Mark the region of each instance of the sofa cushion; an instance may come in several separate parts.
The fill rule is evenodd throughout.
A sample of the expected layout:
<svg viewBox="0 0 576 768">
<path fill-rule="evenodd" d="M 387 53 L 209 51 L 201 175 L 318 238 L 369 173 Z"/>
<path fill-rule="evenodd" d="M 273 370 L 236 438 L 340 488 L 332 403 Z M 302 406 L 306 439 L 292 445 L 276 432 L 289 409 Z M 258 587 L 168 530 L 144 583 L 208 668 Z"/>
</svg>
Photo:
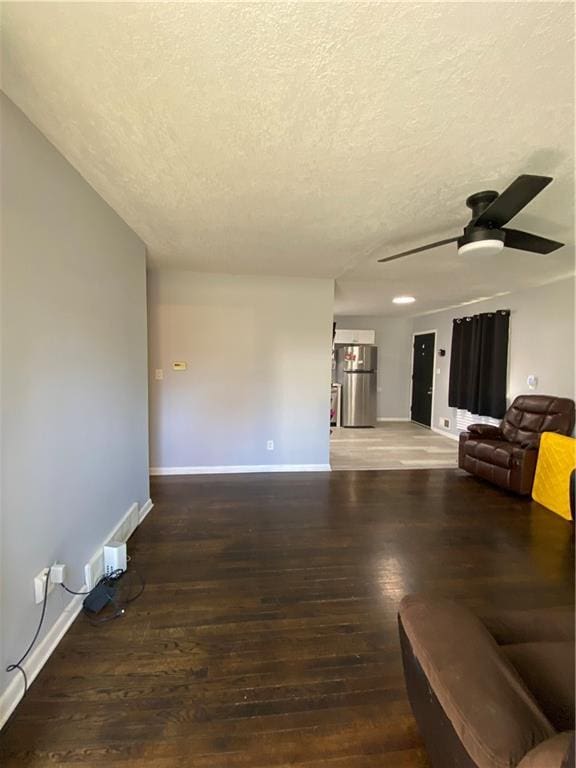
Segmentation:
<svg viewBox="0 0 576 768">
<path fill-rule="evenodd" d="M 545 741 L 540 744 L 528 753 L 519 764 L 517 768 L 574 768 L 574 761 L 570 759 L 569 755 L 574 739 L 574 732 L 567 731 L 556 735 Z"/>
<path fill-rule="evenodd" d="M 543 712 L 558 731 L 574 729 L 575 698 L 574 683 L 575 668 L 574 657 L 574 641 L 564 641 L 562 642 L 533 642 L 501 646 L 502 650 L 511 662 L 536 700 Z"/>
<path fill-rule="evenodd" d="M 513 444 L 502 441 L 501 442 L 493 441 L 478 442 L 475 452 L 475 457 L 483 461 L 505 468 L 510 468 L 512 465 L 513 452 L 515 447 Z"/>
<path fill-rule="evenodd" d="M 510 768 L 517 765 L 524 755 L 555 732 L 512 664 L 501 652 L 496 642 L 479 619 L 464 608 L 451 601 L 415 595 L 403 599 L 400 609 L 400 619 L 415 655 L 443 709 L 469 755 L 480 768 Z"/>
<path fill-rule="evenodd" d="M 517 463 L 519 463 L 523 455 L 523 451 L 515 444 L 507 442 L 503 440 L 497 440 L 469 438 L 464 444 L 464 450 L 467 455 L 486 463 L 506 469 L 510 469 Z"/>
<path fill-rule="evenodd" d="M 574 402 L 567 398 L 560 398 L 537 395 L 521 395 L 516 398 L 506 413 L 501 425 L 502 432 L 506 440 L 517 443 L 532 439 L 543 432 L 556 432 L 560 434 L 569 435 L 574 427 Z"/>
<path fill-rule="evenodd" d="M 481 620 L 499 645 L 537 642 L 542 641 L 575 641 L 575 614 L 573 606 L 560 606 L 540 609 L 505 610 L 493 610 L 480 615 Z"/>
</svg>

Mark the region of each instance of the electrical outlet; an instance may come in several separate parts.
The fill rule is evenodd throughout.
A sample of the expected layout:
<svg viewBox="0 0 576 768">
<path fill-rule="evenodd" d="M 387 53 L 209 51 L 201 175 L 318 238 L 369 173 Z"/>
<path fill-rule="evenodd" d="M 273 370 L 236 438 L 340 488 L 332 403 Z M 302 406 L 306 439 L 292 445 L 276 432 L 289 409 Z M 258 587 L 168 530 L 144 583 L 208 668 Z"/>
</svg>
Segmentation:
<svg viewBox="0 0 576 768">
<path fill-rule="evenodd" d="M 84 578 L 87 589 L 92 589 L 104 574 L 104 556 L 103 549 L 100 549 L 90 560 L 84 567 Z"/>
<path fill-rule="evenodd" d="M 34 579 L 34 588 L 35 602 L 38 604 L 43 602 L 49 570 L 48 568 L 44 568 Z M 47 590 L 48 595 L 54 588 L 54 582 L 49 579 Z"/>
<path fill-rule="evenodd" d="M 267 443 L 267 450 L 269 451 L 273 451 L 274 449 L 274 441 L 272 440 L 268 440 Z"/>
</svg>

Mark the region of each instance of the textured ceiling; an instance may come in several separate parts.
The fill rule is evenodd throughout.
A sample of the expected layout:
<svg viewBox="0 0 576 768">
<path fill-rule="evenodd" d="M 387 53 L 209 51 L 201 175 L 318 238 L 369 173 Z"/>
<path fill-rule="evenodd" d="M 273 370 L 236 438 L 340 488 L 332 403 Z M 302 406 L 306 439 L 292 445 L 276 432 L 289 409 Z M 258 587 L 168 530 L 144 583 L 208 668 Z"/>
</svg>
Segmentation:
<svg viewBox="0 0 576 768">
<path fill-rule="evenodd" d="M 468 218 L 463 199 L 471 192 L 487 188 L 500 190 L 520 172 L 552 174 L 556 180 L 513 224 L 573 244 L 573 4 L 556 3 L 2 3 L 3 89 L 146 243 L 152 265 L 183 266 L 200 271 L 337 277 L 337 309 L 349 313 L 388 312 L 394 292 L 413 292 L 423 310 L 541 282 L 571 269 L 573 247 L 544 258 L 508 251 L 491 265 L 459 261 L 450 247 L 387 265 L 375 265 L 376 258 L 459 230 Z"/>
</svg>

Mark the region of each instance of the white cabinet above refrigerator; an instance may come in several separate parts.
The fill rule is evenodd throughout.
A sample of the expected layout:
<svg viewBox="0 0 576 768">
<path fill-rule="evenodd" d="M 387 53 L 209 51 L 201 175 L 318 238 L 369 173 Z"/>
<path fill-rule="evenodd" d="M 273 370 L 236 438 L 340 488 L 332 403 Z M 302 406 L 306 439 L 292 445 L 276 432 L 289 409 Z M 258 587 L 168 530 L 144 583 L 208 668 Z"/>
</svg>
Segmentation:
<svg viewBox="0 0 576 768">
<path fill-rule="evenodd" d="M 335 344 L 375 344 L 375 330 L 359 330 L 337 329 L 336 330 L 334 341 Z"/>
</svg>

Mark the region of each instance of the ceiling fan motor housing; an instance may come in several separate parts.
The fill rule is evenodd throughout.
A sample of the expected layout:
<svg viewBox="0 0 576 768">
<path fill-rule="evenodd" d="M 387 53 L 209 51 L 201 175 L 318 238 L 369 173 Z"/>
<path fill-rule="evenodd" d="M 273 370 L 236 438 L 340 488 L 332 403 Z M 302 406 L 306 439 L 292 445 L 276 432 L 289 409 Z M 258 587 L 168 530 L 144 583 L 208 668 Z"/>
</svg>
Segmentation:
<svg viewBox="0 0 576 768">
<path fill-rule="evenodd" d="M 505 233 L 496 226 L 492 226 L 490 222 L 475 227 L 475 222 L 481 215 L 499 196 L 496 191 L 488 190 L 473 194 L 467 198 L 466 205 L 472 210 L 472 218 L 470 222 L 465 228 L 463 234 L 457 241 L 458 248 L 461 253 L 486 251 L 497 252 L 503 247 L 505 239 Z M 485 243 L 485 247 L 472 247 L 476 243 Z M 462 250 L 463 246 L 470 246 Z"/>
<path fill-rule="evenodd" d="M 478 218 L 491 203 L 495 201 L 499 194 L 498 192 L 492 190 L 488 190 L 472 194 L 466 200 L 466 204 L 472 211 L 472 219 Z"/>
</svg>

